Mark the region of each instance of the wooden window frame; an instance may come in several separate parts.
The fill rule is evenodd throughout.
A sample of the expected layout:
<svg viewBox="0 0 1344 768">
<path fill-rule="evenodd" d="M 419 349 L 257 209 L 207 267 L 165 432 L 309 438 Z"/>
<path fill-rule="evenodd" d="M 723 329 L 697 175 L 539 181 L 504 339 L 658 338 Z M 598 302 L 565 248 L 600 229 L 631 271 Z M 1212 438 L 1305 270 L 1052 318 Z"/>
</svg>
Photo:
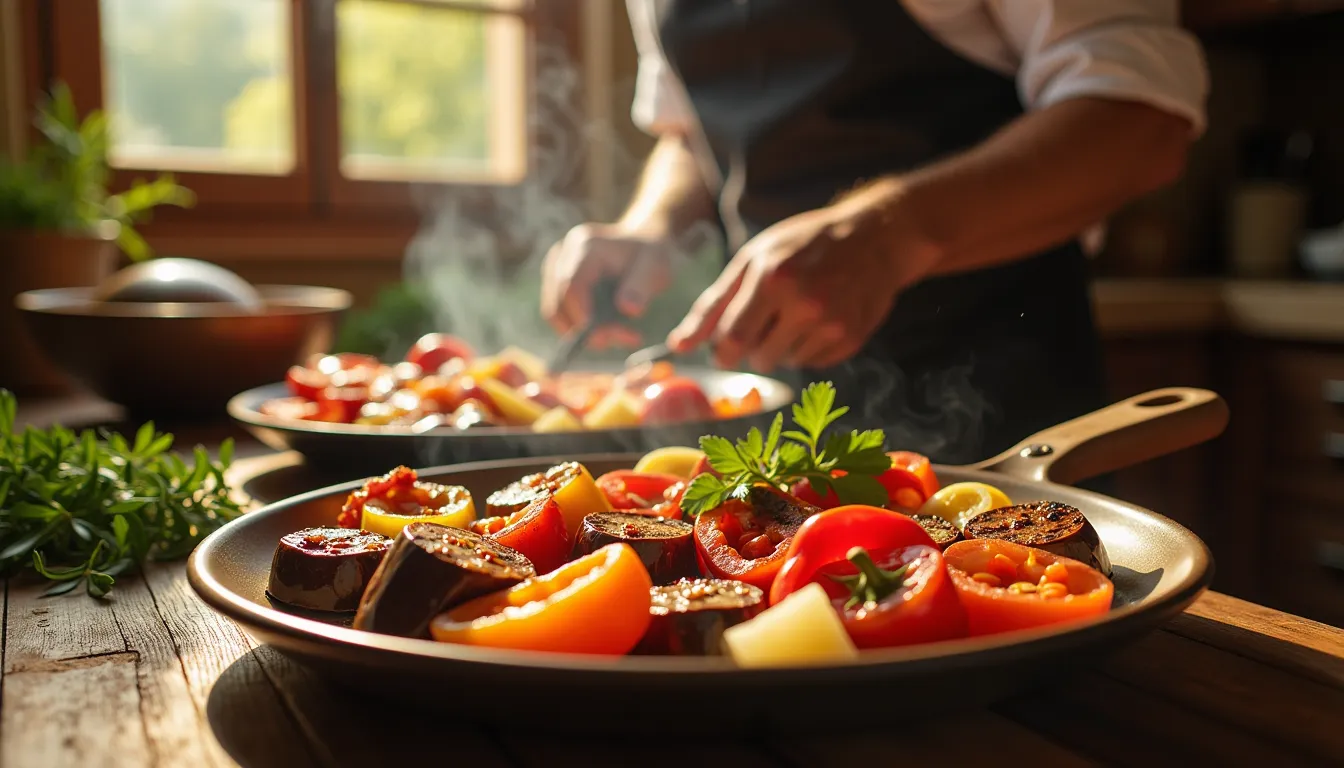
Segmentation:
<svg viewBox="0 0 1344 768">
<path fill-rule="evenodd" d="M 485 214 L 502 183 L 434 183 L 350 179 L 342 176 L 335 41 L 335 0 L 286 0 L 290 3 L 295 144 L 294 168 L 284 176 L 174 171 L 175 178 L 196 193 L 198 204 L 190 210 L 162 208 L 141 231 L 158 250 L 205 258 L 284 258 L 297 260 L 398 258 L 421 220 L 414 201 L 420 191 L 447 191 L 471 209 L 478 206 Z M 104 106 L 99 0 L 19 0 L 24 50 L 24 87 L 27 104 L 36 103 L 50 83 L 61 79 L 68 84 L 80 113 Z M 518 9 L 491 8 L 452 0 L 382 0 L 491 14 L 504 13 L 518 17 L 525 25 L 524 111 L 526 152 L 530 155 L 537 139 L 535 121 L 525 119 L 535 99 L 534 69 L 538 36 L 544 34 L 546 45 L 558 45 L 574 66 L 582 70 L 583 3 L 578 0 L 520 0 Z M 112 186 L 119 188 L 158 171 L 143 169 L 116 169 Z M 588 180 L 581 175 L 559 193 L 581 195 Z"/>
</svg>

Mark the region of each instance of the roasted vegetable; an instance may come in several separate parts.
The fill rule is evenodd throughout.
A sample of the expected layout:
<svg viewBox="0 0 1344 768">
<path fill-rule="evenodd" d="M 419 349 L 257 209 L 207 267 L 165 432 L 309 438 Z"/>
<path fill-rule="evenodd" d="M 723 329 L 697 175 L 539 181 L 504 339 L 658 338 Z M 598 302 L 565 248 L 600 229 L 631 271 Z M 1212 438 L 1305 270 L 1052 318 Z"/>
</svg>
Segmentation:
<svg viewBox="0 0 1344 768">
<path fill-rule="evenodd" d="M 962 530 L 970 519 L 981 513 L 1000 507 L 1008 506 L 1012 503 L 1008 496 L 996 487 L 977 482 L 961 482 L 944 487 L 932 496 L 916 511 L 920 514 L 941 516 Z"/>
<path fill-rule="evenodd" d="M 668 446 L 655 449 L 644 455 L 634 467 L 634 472 L 669 474 L 688 481 L 698 473 L 697 468 L 706 454 L 695 448 L 680 446 Z"/>
<path fill-rule="evenodd" d="M 1037 549 L 997 539 L 974 539 L 952 544 L 944 554 L 950 575 L 966 610 L 971 635 L 984 635 L 1081 620 L 1106 613 L 1111 606 L 1115 588 L 1107 577 L 1084 563 Z"/>
<path fill-rule="evenodd" d="M 819 513 L 807 520 L 793 537 L 784 563 L 770 590 L 771 605 L 780 602 L 809 583 L 817 582 L 830 594 L 850 636 L 858 647 L 883 647 L 936 641 L 966 636 L 966 617 L 944 568 L 941 554 L 923 528 L 910 517 L 884 509 L 864 506 L 843 506 Z M 848 569 L 836 567 L 847 560 Z"/>
<path fill-rule="evenodd" d="M 342 527 L 369 530 L 393 538 L 407 525 L 413 522 L 431 522 L 463 529 L 475 518 L 475 507 L 470 492 L 459 486 L 447 486 L 420 481 L 414 470 L 401 465 L 384 476 L 367 480 L 362 487 L 348 497 L 336 521 Z"/>
<path fill-rule="evenodd" d="M 372 576 L 384 558 L 389 545 L 388 538 L 378 533 L 344 528 L 307 528 L 282 537 L 273 557 L 266 593 L 277 601 L 305 609 L 335 612 L 355 611 Z"/>
<path fill-rule="evenodd" d="M 927 457 L 911 452 L 889 452 L 888 456 L 891 462 L 890 468 L 876 478 L 887 493 L 887 507 L 901 511 L 917 509 L 940 488 Z M 833 489 L 823 494 L 818 492 L 810 479 L 805 479 L 793 485 L 791 492 L 804 501 L 825 510 L 841 505 Z M 832 470 L 832 479 L 845 478 L 848 473 L 843 470 Z"/>
<path fill-rule="evenodd" d="M 699 575 L 695 546 L 692 538 L 694 530 L 692 526 L 681 521 L 646 515 L 615 512 L 593 514 L 585 517 L 575 544 L 575 555 L 585 555 L 614 543 L 626 543 L 637 553 L 655 585 L 669 584 L 683 578 L 693 578 Z"/>
<path fill-rule="evenodd" d="M 820 584 L 812 583 L 805 586 L 750 620 L 726 629 L 724 633 L 724 644 L 735 663 L 742 667 L 776 667 L 824 665 L 852 660 L 858 656 L 857 650 L 832 606 L 830 598 Z"/>
<path fill-rule="evenodd" d="M 642 654 L 667 655 L 723 655 L 723 631 L 755 616 L 766 608 L 765 593 L 758 588 L 741 582 L 709 579 L 687 579 L 672 584 L 652 587 L 651 623 L 635 652 Z"/>
<path fill-rule="evenodd" d="M 522 509 L 538 498 L 549 496 L 555 499 L 564 517 L 567 530 L 572 537 L 576 534 L 583 518 L 588 514 L 611 511 L 611 506 L 587 469 L 577 462 L 565 462 L 549 469 L 545 472 L 526 476 L 504 488 L 491 494 L 487 499 L 487 508 L 492 516 L 507 515 Z"/>
<path fill-rule="evenodd" d="M 781 491 L 761 484 L 751 488 L 745 501 L 732 499 L 714 509 L 700 513 L 695 522 L 695 540 L 701 563 L 708 574 L 716 578 L 742 581 L 768 591 L 785 558 L 790 539 L 807 518 L 818 510 Z"/>
<path fill-rule="evenodd" d="M 559 567 L 568 561 L 571 549 L 570 539 L 559 507 L 551 497 L 544 497 L 536 500 L 527 507 L 506 517 L 493 517 L 471 523 L 471 530 L 490 537 L 528 557 L 538 573 L 547 573 Z"/>
<path fill-rule="evenodd" d="M 977 515 L 966 524 L 965 533 L 967 539 L 998 539 L 1040 549 L 1085 563 L 1109 576 L 1111 572 L 1109 557 L 1097 532 L 1080 510 L 1069 505 L 1051 501 L 1040 501 L 994 509 Z"/>
<path fill-rule="evenodd" d="M 925 531 L 933 540 L 936 545 L 942 550 L 962 539 L 962 533 L 955 525 L 944 518 L 936 515 L 915 514 L 911 516 Z"/>
<path fill-rule="evenodd" d="M 427 637 L 430 620 L 441 611 L 482 595 L 511 587 L 535 575 L 535 569 L 524 555 L 492 539 L 467 531 L 432 523 L 412 523 L 404 528 L 394 540 L 363 596 L 353 626 L 357 629 L 410 637 Z"/>
<path fill-rule="evenodd" d="M 650 578 L 633 550 L 624 544 L 613 544 L 576 560 L 552 572 L 458 606 L 433 619 L 431 633 L 439 641 L 508 649 L 621 656 L 634 648 L 650 623 Z"/>
</svg>

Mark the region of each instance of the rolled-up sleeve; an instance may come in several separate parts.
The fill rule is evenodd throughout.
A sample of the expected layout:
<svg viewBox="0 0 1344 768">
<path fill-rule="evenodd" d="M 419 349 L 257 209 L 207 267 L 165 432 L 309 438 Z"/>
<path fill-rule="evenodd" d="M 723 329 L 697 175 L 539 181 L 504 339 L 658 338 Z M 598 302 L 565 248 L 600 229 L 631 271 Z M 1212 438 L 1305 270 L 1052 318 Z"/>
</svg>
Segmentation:
<svg viewBox="0 0 1344 768">
<path fill-rule="evenodd" d="M 1179 3 L 1175 0 L 988 0 L 988 6 L 1020 60 L 1017 75 L 1018 86 L 1023 103 L 1035 110 L 1075 97 L 1096 96 L 1142 102 L 1189 120 L 1195 137 L 1205 130 L 1208 75 L 1203 49 L 1196 38 L 1179 27 Z"/>
<path fill-rule="evenodd" d="M 658 42 L 651 0 L 627 0 L 627 6 L 638 57 L 637 75 L 631 113 L 633 123 L 642 130 L 653 135 L 672 133 L 685 133 L 693 124 L 694 116 L 681 85 L 665 59 Z"/>
</svg>

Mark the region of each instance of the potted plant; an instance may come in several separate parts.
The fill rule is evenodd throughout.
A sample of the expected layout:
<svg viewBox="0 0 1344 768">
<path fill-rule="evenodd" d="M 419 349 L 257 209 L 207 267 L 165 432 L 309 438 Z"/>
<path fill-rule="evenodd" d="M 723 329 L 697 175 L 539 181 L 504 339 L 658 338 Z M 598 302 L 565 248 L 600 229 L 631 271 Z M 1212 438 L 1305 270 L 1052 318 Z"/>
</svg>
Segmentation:
<svg viewBox="0 0 1344 768">
<path fill-rule="evenodd" d="M 166 174 L 150 181 L 137 180 L 128 190 L 114 195 L 109 192 L 107 116 L 96 110 L 79 119 L 68 87 L 58 83 L 37 108 L 35 123 L 42 136 L 25 158 L 0 162 L 0 339 L 0 385 L 20 392 L 63 390 L 65 378 L 46 361 L 26 336 L 13 301 L 18 294 L 33 289 L 95 286 L 113 270 L 119 250 L 134 262 L 152 257 L 149 246 L 132 226 L 160 204 L 190 206 L 195 198 Z"/>
</svg>

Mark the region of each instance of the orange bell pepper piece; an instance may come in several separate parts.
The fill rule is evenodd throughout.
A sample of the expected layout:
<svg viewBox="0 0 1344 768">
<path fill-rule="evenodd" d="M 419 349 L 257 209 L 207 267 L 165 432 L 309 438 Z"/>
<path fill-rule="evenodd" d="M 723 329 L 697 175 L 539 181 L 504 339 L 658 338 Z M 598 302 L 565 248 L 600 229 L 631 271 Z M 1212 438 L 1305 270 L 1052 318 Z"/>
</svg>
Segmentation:
<svg viewBox="0 0 1344 768">
<path fill-rule="evenodd" d="M 651 622 L 651 579 L 636 552 L 625 543 L 610 544 L 542 576 L 529 579 L 509 589 L 472 600 L 434 618 L 430 632 L 437 641 L 506 649 L 623 656 L 635 647 Z"/>
</svg>

